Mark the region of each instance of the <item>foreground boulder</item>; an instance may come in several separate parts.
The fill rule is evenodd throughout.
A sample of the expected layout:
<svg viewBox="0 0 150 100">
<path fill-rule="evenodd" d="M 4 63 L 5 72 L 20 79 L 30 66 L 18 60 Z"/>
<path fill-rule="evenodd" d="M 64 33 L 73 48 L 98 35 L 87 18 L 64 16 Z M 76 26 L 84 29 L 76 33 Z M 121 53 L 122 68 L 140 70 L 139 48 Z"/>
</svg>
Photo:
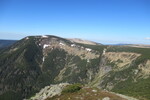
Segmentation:
<svg viewBox="0 0 150 100">
<path fill-rule="evenodd" d="M 49 97 L 50 98 L 57 95 L 61 95 L 61 93 L 64 87 L 65 87 L 70 84 L 67 83 L 61 83 L 59 84 L 47 86 L 44 88 L 38 93 L 35 93 L 37 94 L 29 99 L 30 100 L 44 100 Z"/>
</svg>

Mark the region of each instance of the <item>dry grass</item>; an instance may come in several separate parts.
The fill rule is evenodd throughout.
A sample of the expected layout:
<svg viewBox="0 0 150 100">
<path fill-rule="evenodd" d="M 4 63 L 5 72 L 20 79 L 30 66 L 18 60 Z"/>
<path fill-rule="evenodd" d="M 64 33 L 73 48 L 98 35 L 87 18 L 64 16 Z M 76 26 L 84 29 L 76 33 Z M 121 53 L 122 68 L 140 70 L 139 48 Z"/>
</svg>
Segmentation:
<svg viewBox="0 0 150 100">
<path fill-rule="evenodd" d="M 106 97 L 109 97 L 110 99 L 111 100 L 127 100 L 111 93 L 104 91 L 102 91 L 98 89 L 86 88 L 82 88 L 80 91 L 72 93 L 63 93 L 62 95 L 53 97 L 54 98 L 49 98 L 46 100 L 101 100 Z"/>
</svg>

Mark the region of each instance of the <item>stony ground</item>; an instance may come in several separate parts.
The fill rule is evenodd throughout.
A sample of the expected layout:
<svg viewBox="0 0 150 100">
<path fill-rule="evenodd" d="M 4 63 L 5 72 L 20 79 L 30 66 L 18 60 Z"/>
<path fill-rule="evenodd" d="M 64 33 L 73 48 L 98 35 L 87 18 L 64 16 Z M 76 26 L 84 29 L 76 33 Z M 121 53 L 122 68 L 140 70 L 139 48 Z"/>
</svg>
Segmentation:
<svg viewBox="0 0 150 100">
<path fill-rule="evenodd" d="M 47 86 L 44 88 L 38 93 L 35 93 L 37 94 L 29 99 L 30 100 L 44 100 L 49 97 L 50 98 L 56 95 L 61 95 L 62 89 L 68 85 L 70 84 L 67 83 L 61 83 L 59 84 Z"/>
<path fill-rule="evenodd" d="M 27 100 L 137 100 L 137 99 L 123 95 L 108 91 L 104 90 L 101 90 L 97 88 L 86 87 L 82 86 L 79 85 L 79 86 L 81 89 L 73 92 L 64 92 L 63 90 L 67 88 L 71 84 L 65 83 L 61 83 L 59 84 L 47 86 L 44 88 L 38 93 L 37 92 L 35 96 L 34 96 Z M 78 85 L 72 85 L 73 86 L 78 86 Z"/>
<path fill-rule="evenodd" d="M 80 91 L 72 93 L 63 93 L 59 96 L 55 96 L 52 98 L 48 98 L 45 100 L 129 100 L 124 98 L 123 98 L 115 94 L 105 91 L 94 88 L 85 87 L 80 90 Z"/>
</svg>

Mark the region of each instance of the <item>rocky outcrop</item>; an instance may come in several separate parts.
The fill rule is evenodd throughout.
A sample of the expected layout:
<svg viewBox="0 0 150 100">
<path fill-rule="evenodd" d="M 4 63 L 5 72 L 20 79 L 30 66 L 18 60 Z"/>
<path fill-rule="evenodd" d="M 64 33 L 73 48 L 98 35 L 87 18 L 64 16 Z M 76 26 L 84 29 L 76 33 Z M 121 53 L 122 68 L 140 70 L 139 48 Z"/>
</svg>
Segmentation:
<svg viewBox="0 0 150 100">
<path fill-rule="evenodd" d="M 138 69 L 136 73 L 134 74 L 138 74 L 139 77 L 144 78 L 148 78 L 150 75 L 150 60 L 147 60 L 147 61 L 143 63 L 138 65 Z"/>
<path fill-rule="evenodd" d="M 110 100 L 110 98 L 109 97 L 105 97 L 101 100 Z"/>
<path fill-rule="evenodd" d="M 127 52 L 107 52 L 106 48 L 105 50 L 104 48 L 101 59 L 99 66 L 99 70 L 94 79 L 90 84 L 90 85 L 98 87 L 97 86 L 100 88 L 101 88 L 103 87 L 99 84 L 103 83 L 104 79 L 103 81 L 103 78 L 108 76 L 109 78 L 109 72 L 118 71 L 124 70 L 126 68 L 130 67 L 131 64 L 132 66 L 133 61 L 137 59 L 137 57 L 138 57 L 142 54 Z M 107 89 L 108 87 L 110 91 L 112 89 L 114 85 L 113 83 L 109 83 L 108 85 L 107 83 Z"/>
<path fill-rule="evenodd" d="M 59 84 L 47 86 L 45 88 L 41 89 L 39 93 L 35 93 L 37 94 L 29 99 L 25 99 L 28 100 L 45 100 L 46 98 L 50 98 L 57 95 L 61 95 L 62 89 L 68 85 L 70 84 L 67 83 L 61 83 Z"/>
<path fill-rule="evenodd" d="M 123 69 L 127 67 L 129 67 L 132 62 L 133 61 L 142 54 L 127 52 L 107 52 L 105 55 L 106 59 L 108 60 L 108 64 L 109 64 L 114 67 L 119 67 L 115 69 Z"/>
<path fill-rule="evenodd" d="M 70 41 L 67 42 L 63 40 L 59 39 L 55 37 L 49 38 L 51 37 L 46 37 L 48 38 L 41 38 L 38 40 L 38 44 L 36 45 L 39 45 L 43 50 L 43 58 L 45 59 L 49 52 L 56 48 L 62 49 L 66 51 L 68 54 L 78 56 L 82 59 L 92 59 L 97 58 L 99 57 L 99 53 L 97 51 L 93 50 L 90 48 L 86 48 L 75 43 Z"/>
<path fill-rule="evenodd" d="M 42 90 L 40 89 L 51 84 L 58 84 L 63 82 L 72 83 L 80 83 L 87 84 L 91 86 L 94 86 L 110 90 L 117 87 L 119 83 L 121 84 L 125 83 L 121 88 L 129 85 L 135 82 L 139 83 L 140 79 L 148 79 L 150 74 L 150 64 L 149 49 L 138 48 L 128 47 L 128 48 L 120 46 L 112 46 L 96 45 L 82 44 L 62 38 L 54 36 L 30 36 L 32 37 L 27 37 L 19 41 L 10 47 L 5 50 L 1 51 L 0 52 L 0 97 L 7 97 L 8 92 L 11 98 L 13 94 L 19 95 L 20 98 L 26 98 L 30 96 L 36 92 Z M 42 93 L 38 95 L 44 95 L 44 97 L 51 94 L 40 92 Z M 141 89 L 146 90 L 148 85 L 144 85 L 146 86 Z M 143 84 L 148 84 L 149 80 L 145 80 L 147 81 Z M 47 89 L 51 87 L 47 87 Z M 137 79 L 134 81 L 132 80 Z"/>
</svg>

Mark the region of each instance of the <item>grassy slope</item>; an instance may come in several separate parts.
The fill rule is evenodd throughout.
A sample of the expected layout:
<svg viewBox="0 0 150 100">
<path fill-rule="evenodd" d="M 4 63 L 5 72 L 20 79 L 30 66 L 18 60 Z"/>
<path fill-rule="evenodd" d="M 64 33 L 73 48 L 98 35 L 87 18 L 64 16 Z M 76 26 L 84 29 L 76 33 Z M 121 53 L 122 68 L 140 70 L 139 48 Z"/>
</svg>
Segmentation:
<svg viewBox="0 0 150 100">
<path fill-rule="evenodd" d="M 135 62 L 129 68 L 119 72 L 114 72 L 110 73 L 110 76 L 112 77 L 106 78 L 104 83 L 112 82 L 116 83 L 114 79 L 117 78 L 123 79 L 127 78 L 127 80 L 125 81 L 121 81 L 116 84 L 112 91 L 127 95 L 132 96 L 139 98 L 141 99 L 139 100 L 149 100 L 150 98 L 150 78 L 144 79 L 138 79 L 137 82 L 133 82 L 133 80 L 135 76 L 133 72 L 134 69 L 137 69 L 137 66 L 141 63 L 145 62 L 146 60 L 150 59 L 150 48 L 144 48 L 128 47 L 119 46 L 115 47 L 111 47 L 107 50 L 109 51 L 118 52 L 131 52 L 143 54 L 138 58 L 137 58 Z"/>
<path fill-rule="evenodd" d="M 24 50 L 26 50 L 24 57 L 21 63 L 16 63 L 15 67 L 20 68 L 20 72 L 26 70 L 26 71 L 25 75 L 24 73 L 18 77 L 12 79 L 7 79 L 6 81 L 7 85 L 8 83 L 12 85 L 15 84 L 14 87 L 15 88 L 16 81 L 20 81 L 22 85 L 23 84 L 24 84 L 22 77 L 25 77 L 31 74 L 31 77 L 37 80 L 32 81 L 21 88 L 26 89 L 30 88 L 30 86 L 34 84 L 36 86 L 31 88 L 33 88 L 37 90 L 45 86 L 45 85 L 49 85 L 50 83 L 54 83 L 53 78 L 54 80 L 55 75 L 58 75 L 60 69 L 61 70 L 62 69 L 66 62 L 64 58 L 66 58 L 66 56 L 68 56 L 65 51 L 60 50 L 56 50 L 52 51 L 45 60 L 45 61 L 42 74 L 39 73 L 41 73 L 36 61 L 32 59 L 36 58 L 37 61 L 40 61 L 42 57 L 40 53 L 41 53 L 40 49 L 34 44 L 34 37 L 31 37 L 30 41 L 26 44 L 25 42 L 25 44 L 21 41 L 23 45 L 15 52 L 11 54 L 3 53 L 0 54 L 0 65 L 2 69 L 7 66 L 13 66 L 15 65 L 10 65 L 16 60 L 20 53 Z M 116 83 L 118 84 L 114 87 L 113 91 L 133 96 L 138 97 L 140 96 L 146 98 L 150 98 L 149 92 L 150 88 L 150 79 L 145 79 L 138 80 L 137 84 L 133 82 L 133 78 L 134 74 L 133 75 L 132 70 L 137 68 L 137 65 L 143 62 L 148 59 L 150 59 L 150 49 L 148 48 L 141 48 L 127 47 L 117 46 L 113 46 L 107 49 L 107 51 L 120 52 L 133 52 L 140 53 L 143 55 L 137 59 L 131 67 L 122 71 L 113 73 L 113 72 L 110 73 L 111 77 L 108 78 L 108 77 L 104 79 L 105 84 L 106 83 L 116 81 L 112 80 L 116 77 L 122 78 L 126 78 L 130 76 L 127 81 Z M 85 60 L 81 60 L 79 57 L 73 56 L 73 61 L 69 60 L 68 62 L 76 63 L 76 64 L 81 72 L 79 73 L 72 73 L 72 75 L 63 80 L 65 82 L 66 80 L 70 80 L 70 82 L 82 82 L 77 78 L 81 77 L 82 79 L 87 78 L 85 74 L 88 67 L 88 69 L 93 68 L 93 70 L 98 68 L 99 63 L 99 59 L 93 59 L 92 63 L 88 65 L 86 61 Z M 97 51 L 101 54 L 103 50 L 107 46 L 99 45 L 92 45 L 78 44 L 87 48 L 92 48 L 92 49 Z M 38 73 L 37 74 L 33 74 L 29 73 L 29 69 L 34 71 Z M 6 97 L 5 93 L 2 97 L 4 96 L 4 98 Z M 69 43 L 69 40 L 65 42 Z M 15 45 L 19 45 L 17 42 Z M 55 70 L 57 72 L 55 72 L 51 70 Z M 40 75 L 37 78 L 36 75 Z M 8 58 L 10 59 L 8 61 L 7 57 Z M 51 60 L 55 59 L 55 61 Z M 8 62 L 7 63 L 7 64 L 4 63 Z M 13 80 L 15 81 L 10 81 Z"/>
<path fill-rule="evenodd" d="M 53 97 L 54 98 L 49 98 L 45 100 L 101 100 L 106 97 L 108 97 L 112 100 L 127 100 L 125 99 L 124 99 L 118 96 L 105 91 L 101 91 L 101 90 L 95 88 L 91 88 L 87 87 L 88 88 L 82 88 L 81 90 L 74 92 L 66 93 L 62 93 L 62 95 Z"/>
<path fill-rule="evenodd" d="M 38 58 L 37 55 L 38 54 L 40 55 L 40 52 L 33 39 L 31 39 L 25 43 L 22 43 L 25 41 L 21 40 L 20 43 L 16 43 L 11 47 L 5 49 L 0 55 L 0 65 L 1 73 L 0 71 L 1 77 L 1 79 L 4 79 L 4 81 L 1 80 L 1 84 L 2 84 L 8 87 L 8 88 L 13 91 L 9 91 L 0 96 L 4 100 L 13 100 L 10 98 L 16 98 L 16 100 L 18 100 L 18 98 L 19 96 L 19 100 L 20 100 L 20 98 L 25 97 L 30 94 L 32 94 L 31 90 L 32 91 L 34 91 L 32 88 L 32 87 L 35 83 L 35 80 L 37 76 L 40 72 L 40 70 L 36 61 L 36 60 L 40 59 L 40 56 Z M 17 50 L 10 53 L 9 49 L 15 49 L 13 48 L 18 47 L 18 49 Z M 16 94 L 17 96 L 15 96 Z"/>
<path fill-rule="evenodd" d="M 50 85 L 51 83 L 55 83 L 54 78 L 58 75 L 60 70 L 62 70 L 67 63 L 71 63 L 76 65 L 73 66 L 77 66 L 77 67 L 76 71 L 73 71 L 73 73 L 62 80 L 61 82 L 65 82 L 67 81 L 71 83 L 77 83 L 75 82 L 85 83 L 79 79 L 83 79 L 87 78 L 86 73 L 88 69 L 86 68 L 91 68 L 99 64 L 99 63 L 98 59 L 93 59 L 90 64 L 87 65 L 87 61 L 85 60 L 80 59 L 80 57 L 71 55 L 68 55 L 68 53 L 61 49 L 55 49 L 49 53 L 45 60 L 43 67 L 40 69 L 39 63 L 42 63 L 42 52 L 40 48 L 36 45 L 37 38 L 31 37 L 27 40 L 24 39 L 14 44 L 13 46 L 1 51 L 0 56 L 0 69 L 4 72 L 0 72 L 2 79 L 5 73 L 6 76 L 10 72 L 12 77 L 7 76 L 6 78 L 5 76 L 5 81 L 2 83 L 9 86 L 10 90 L 12 90 L 15 92 L 9 91 L 12 93 L 7 93 L 7 92 L 0 96 L 0 97 L 4 98 L 4 100 L 8 97 L 13 98 L 11 94 L 19 95 L 18 97 L 20 97 L 20 95 L 24 95 L 23 98 L 28 97 L 32 95 L 36 92 L 40 90 L 42 88 L 47 85 Z M 9 53 L 9 50 L 17 47 L 18 48 L 17 50 L 12 52 L 13 53 Z M 69 44 L 70 42 L 66 40 L 64 40 L 65 42 Z M 91 48 L 95 48 L 88 45 L 87 46 L 87 47 Z M 15 75 L 14 72 L 17 72 L 15 71 L 19 70 Z M 67 75 L 68 72 L 66 70 L 65 74 Z M 68 58 L 67 62 L 66 58 Z M 21 73 L 19 75 L 17 73 L 19 73 Z M 62 40 L 64 39 L 59 38 Z M 100 49 L 102 48 L 97 48 Z M 79 73 L 77 72 L 80 71 Z"/>
</svg>

